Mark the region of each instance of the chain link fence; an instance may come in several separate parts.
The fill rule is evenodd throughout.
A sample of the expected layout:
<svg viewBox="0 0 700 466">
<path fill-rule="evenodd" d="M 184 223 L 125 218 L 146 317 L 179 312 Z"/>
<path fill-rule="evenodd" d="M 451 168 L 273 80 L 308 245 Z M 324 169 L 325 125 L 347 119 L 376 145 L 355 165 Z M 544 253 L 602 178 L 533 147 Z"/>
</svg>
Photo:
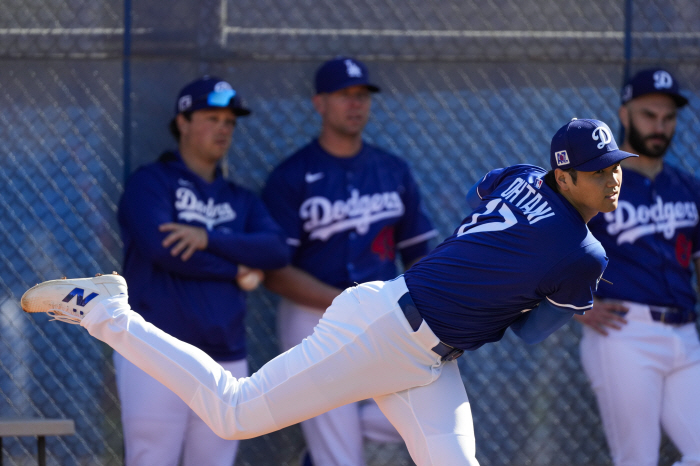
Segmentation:
<svg viewBox="0 0 700 466">
<path fill-rule="evenodd" d="M 547 166 L 550 135 L 570 117 L 598 118 L 617 128 L 618 91 L 625 73 L 650 65 L 666 65 L 681 81 L 691 104 L 679 113 L 678 132 L 667 159 L 700 176 L 700 4 L 693 0 L 592 0 L 584 4 L 571 0 L 416 1 L 216 0 L 123 3 L 115 0 L 4 0 L 0 6 L 0 246 L 0 417 L 64 417 L 76 420 L 76 436 L 47 438 L 49 465 L 123 465 L 123 444 L 110 350 L 78 328 L 24 315 L 18 304 L 24 290 L 42 280 L 121 270 L 122 247 L 115 214 L 126 174 L 174 145 L 167 130 L 177 92 L 187 82 L 206 72 L 226 78 L 239 90 L 255 113 L 239 123 L 228 159 L 233 180 L 259 193 L 271 168 L 318 133 L 319 121 L 310 103 L 314 70 L 322 61 L 340 53 L 364 59 L 383 92 L 376 96 L 366 139 L 403 156 L 412 166 L 428 211 L 443 239 L 468 212 L 463 194 L 479 177 L 492 168 L 523 162 Z M 610 461 L 594 399 L 578 360 L 579 327 L 569 324 L 540 345 L 525 346 L 510 335 L 459 360 L 472 407 L 477 440 L 477 455 L 482 465 L 610 465 Z M 241 444 L 237 465 L 296 465 L 304 443 L 297 425 Z M 275 333 L 275 295 L 257 290 L 249 299 L 248 330 L 251 370 L 278 354 Z M 2 455 L 8 465 L 34 465 L 34 439 L 5 439 Z M 403 446 L 367 445 L 369 465 L 412 465 Z M 670 466 L 680 454 L 664 439 L 661 465 Z"/>
</svg>

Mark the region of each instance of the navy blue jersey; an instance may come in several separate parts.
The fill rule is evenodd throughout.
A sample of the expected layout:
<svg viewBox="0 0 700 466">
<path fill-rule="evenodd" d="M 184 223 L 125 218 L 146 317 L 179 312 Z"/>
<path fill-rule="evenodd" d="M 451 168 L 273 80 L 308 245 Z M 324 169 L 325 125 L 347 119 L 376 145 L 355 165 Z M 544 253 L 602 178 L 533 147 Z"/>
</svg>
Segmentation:
<svg viewBox="0 0 700 466">
<path fill-rule="evenodd" d="M 589 222 L 590 229 L 601 242 L 610 255 L 610 264 L 605 277 L 614 284 L 602 283 L 597 293 L 600 297 L 638 302 L 651 305 L 675 307 L 686 310 L 694 309 L 696 296 L 692 283 L 691 259 L 700 257 L 700 225 L 698 221 L 698 207 L 700 203 L 700 180 L 672 166 L 665 164 L 663 169 L 653 181 L 630 169 L 624 169 L 624 181 L 617 210 L 611 213 L 599 214 Z"/>
<path fill-rule="evenodd" d="M 544 183 L 545 170 L 531 165 L 518 165 L 489 172 L 477 186 L 481 203 L 453 234 L 426 257 L 404 274 L 411 295 L 426 322 L 441 341 L 457 348 L 473 350 L 486 343 L 501 339 L 506 329 L 524 312 L 532 309 L 545 299 L 556 307 L 580 314 L 592 307 L 592 295 L 607 263 L 604 249 L 588 229 L 581 215 L 567 200 Z"/>
<path fill-rule="evenodd" d="M 219 172 L 213 183 L 208 183 L 187 168 L 178 154 L 166 153 L 156 162 L 140 168 L 130 177 L 120 202 L 118 216 L 125 248 L 124 275 L 129 284 L 129 303 L 147 320 L 177 338 L 198 347 L 219 361 L 236 360 L 245 357 L 245 333 L 244 318 L 246 294 L 235 283 L 239 263 L 255 268 L 279 268 L 287 263 L 289 253 L 283 233 L 269 215 L 263 203 L 252 193 L 224 179 Z M 170 248 L 164 248 L 161 244 L 167 233 L 158 232 L 158 226 L 169 221 L 206 228 L 209 236 L 207 250 L 197 251 L 187 262 L 170 255 Z"/>
<path fill-rule="evenodd" d="M 421 207 L 419 191 L 407 164 L 399 158 L 366 143 L 355 157 L 341 158 L 330 155 L 314 140 L 281 163 L 270 175 L 262 196 L 272 216 L 286 232 L 288 244 L 293 248 L 292 264 L 326 283 L 341 288 L 372 280 L 386 280 L 396 277 L 395 256 L 397 249 L 405 265 L 428 252 L 428 240 L 437 234 Z"/>
</svg>

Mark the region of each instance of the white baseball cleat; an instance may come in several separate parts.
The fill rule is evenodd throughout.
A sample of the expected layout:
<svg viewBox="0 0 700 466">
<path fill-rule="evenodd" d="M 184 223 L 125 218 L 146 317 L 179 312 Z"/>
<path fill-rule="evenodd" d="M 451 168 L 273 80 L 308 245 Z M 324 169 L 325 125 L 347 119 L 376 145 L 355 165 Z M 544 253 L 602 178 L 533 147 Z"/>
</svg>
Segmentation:
<svg viewBox="0 0 700 466">
<path fill-rule="evenodd" d="M 95 277 L 88 278 L 50 280 L 37 285 L 25 292 L 21 299 L 21 306 L 26 313 L 46 313 L 54 318 L 50 320 L 58 320 L 73 324 L 79 324 L 95 305 L 107 298 L 120 295 L 128 296 L 126 280 L 115 272 L 110 275 L 99 274 Z"/>
</svg>

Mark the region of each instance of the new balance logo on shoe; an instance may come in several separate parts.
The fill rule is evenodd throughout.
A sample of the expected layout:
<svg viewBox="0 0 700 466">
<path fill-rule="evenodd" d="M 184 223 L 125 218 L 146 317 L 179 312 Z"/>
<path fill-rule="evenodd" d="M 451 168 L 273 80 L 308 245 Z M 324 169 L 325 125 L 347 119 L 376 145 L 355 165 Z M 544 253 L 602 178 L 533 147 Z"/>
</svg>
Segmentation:
<svg viewBox="0 0 700 466">
<path fill-rule="evenodd" d="M 28 313 L 47 313 L 52 319 L 74 324 L 80 324 L 83 318 L 88 314 L 99 304 L 112 297 L 122 296 L 127 299 L 127 285 L 124 278 L 115 273 L 110 275 L 98 275 L 92 278 L 65 279 L 46 281 L 31 288 L 22 296 L 21 303 L 22 309 Z"/>
<path fill-rule="evenodd" d="M 98 294 L 94 292 L 87 296 L 87 298 L 83 298 L 84 293 L 84 289 L 78 288 L 74 288 L 62 301 L 69 304 L 73 297 L 76 297 L 76 305 L 84 307 L 88 303 L 94 298 L 98 296 Z"/>
</svg>

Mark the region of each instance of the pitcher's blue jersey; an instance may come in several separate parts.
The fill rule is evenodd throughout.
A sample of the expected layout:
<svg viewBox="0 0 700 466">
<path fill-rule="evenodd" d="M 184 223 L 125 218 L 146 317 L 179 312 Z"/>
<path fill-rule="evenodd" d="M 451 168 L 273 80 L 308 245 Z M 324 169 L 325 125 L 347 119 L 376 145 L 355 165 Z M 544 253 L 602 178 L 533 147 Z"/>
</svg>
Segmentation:
<svg viewBox="0 0 700 466">
<path fill-rule="evenodd" d="M 405 273 L 405 279 L 410 293 L 424 319 L 442 342 L 457 348 L 472 351 L 485 343 L 500 340 L 506 329 L 524 312 L 532 309 L 545 299 L 555 306 L 580 314 L 592 307 L 592 295 L 607 263 L 604 249 L 588 229 L 581 215 L 567 200 L 544 183 L 545 170 L 531 165 L 518 165 L 489 172 L 477 187 L 481 203 L 453 234 L 427 256 Z"/>
<path fill-rule="evenodd" d="M 387 280 L 396 277 L 395 253 L 399 251 L 404 265 L 428 253 L 428 240 L 437 234 L 421 207 L 419 190 L 406 163 L 398 157 L 366 143 L 358 154 L 350 158 L 341 158 L 330 155 L 314 140 L 281 163 L 270 175 L 262 196 L 272 216 L 287 234 L 288 244 L 293 248 L 292 265 L 309 273 L 325 283 L 341 288 L 371 280 Z"/>
<path fill-rule="evenodd" d="M 653 181 L 643 175 L 628 169 L 624 171 L 624 182 L 616 212 L 600 213 L 589 222 L 590 229 L 608 251 L 611 261 L 605 277 L 614 284 L 602 283 L 596 294 L 603 298 L 625 300 L 653 305 L 674 307 L 685 310 L 691 310 L 695 308 L 696 295 L 692 285 L 691 259 L 700 257 L 700 228 L 698 210 L 700 203 L 700 180 L 666 163 L 663 169 Z"/>
</svg>

